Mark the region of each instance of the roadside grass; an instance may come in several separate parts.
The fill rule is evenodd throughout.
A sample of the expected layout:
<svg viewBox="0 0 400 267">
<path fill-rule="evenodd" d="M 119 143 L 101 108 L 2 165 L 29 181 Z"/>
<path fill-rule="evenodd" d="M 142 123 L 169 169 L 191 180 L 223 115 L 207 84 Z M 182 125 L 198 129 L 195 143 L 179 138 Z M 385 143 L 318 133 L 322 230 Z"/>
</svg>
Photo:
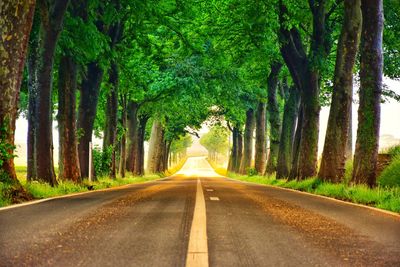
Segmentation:
<svg viewBox="0 0 400 267">
<path fill-rule="evenodd" d="M 370 188 L 364 185 L 348 185 L 344 183 L 336 184 L 324 182 L 317 178 L 311 178 L 303 180 L 297 180 L 277 179 L 273 176 L 254 176 L 240 175 L 232 173 L 228 173 L 227 177 L 237 180 L 259 184 L 275 186 L 297 190 L 319 195 L 330 197 L 359 204 L 367 205 L 391 211 L 400 213 L 400 186 L 390 187 L 383 187 L 379 186 L 375 188 Z"/>
<path fill-rule="evenodd" d="M 40 199 L 76 193 L 84 192 L 121 186 L 131 184 L 147 182 L 158 179 L 163 177 L 172 175 L 178 171 L 185 164 L 186 158 L 178 164 L 164 173 L 162 174 L 147 174 L 143 176 L 135 176 L 131 173 L 127 173 L 125 178 L 119 177 L 113 179 L 106 176 L 98 177 L 96 181 L 89 182 L 86 178 L 80 185 L 69 181 L 58 181 L 59 183 L 57 186 L 53 187 L 46 183 L 42 183 L 35 181 L 28 183 L 26 180 L 26 176 L 27 166 L 16 166 L 17 176 L 25 190 L 32 195 L 34 199 Z M 1 182 L 0 183 L 0 207 L 8 206 L 12 204 L 12 198 L 8 193 L 12 187 L 11 185 Z"/>
<path fill-rule="evenodd" d="M 390 187 L 378 186 L 374 188 L 370 188 L 364 185 L 351 185 L 350 183 L 352 164 L 351 162 L 346 163 L 346 172 L 344 182 L 339 184 L 336 184 L 325 182 L 315 177 L 302 180 L 275 179 L 275 175 L 265 176 L 253 175 L 255 176 L 241 175 L 234 173 L 227 173 L 226 170 L 209 161 L 211 165 L 218 174 L 223 175 L 236 180 L 286 188 L 334 198 L 337 199 L 370 206 L 394 212 L 400 213 L 400 186 L 394 186 Z"/>
</svg>

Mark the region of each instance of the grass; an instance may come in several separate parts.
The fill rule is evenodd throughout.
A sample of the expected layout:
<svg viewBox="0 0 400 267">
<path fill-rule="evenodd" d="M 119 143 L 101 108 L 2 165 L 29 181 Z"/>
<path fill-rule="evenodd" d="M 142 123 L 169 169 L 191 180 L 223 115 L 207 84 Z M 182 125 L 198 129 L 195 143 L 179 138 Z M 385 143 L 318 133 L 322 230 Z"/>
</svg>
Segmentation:
<svg viewBox="0 0 400 267">
<path fill-rule="evenodd" d="M 26 173 L 27 169 L 26 166 L 16 166 L 17 176 L 25 190 L 32 195 L 34 199 L 40 199 L 82 192 L 86 192 L 90 190 L 97 190 L 121 186 L 129 184 L 141 183 L 158 179 L 165 176 L 169 176 L 178 171 L 182 167 L 186 160 L 186 159 L 162 174 L 154 174 L 142 176 L 134 176 L 128 172 L 125 178 L 117 177 L 116 179 L 112 179 L 109 177 L 98 177 L 97 181 L 90 182 L 85 179 L 80 185 L 69 181 L 59 181 L 58 186 L 53 187 L 46 183 L 34 182 L 27 183 L 26 178 Z M 0 207 L 6 206 L 12 204 L 12 198 L 9 193 L 13 186 L 0 182 Z"/>
<path fill-rule="evenodd" d="M 387 187 L 379 186 L 375 188 L 370 188 L 364 185 L 349 185 L 349 179 L 339 184 L 324 182 L 316 177 L 303 180 L 298 180 L 276 179 L 274 175 L 268 176 L 260 176 L 256 175 L 252 176 L 235 174 L 236 173 L 228 173 L 223 169 L 210 162 L 211 165 L 218 174 L 225 175 L 236 180 L 266 185 L 275 186 L 297 190 L 342 200 L 374 207 L 394 212 L 400 213 L 400 186 Z M 346 173 L 351 173 L 351 163 L 346 163 Z"/>
</svg>

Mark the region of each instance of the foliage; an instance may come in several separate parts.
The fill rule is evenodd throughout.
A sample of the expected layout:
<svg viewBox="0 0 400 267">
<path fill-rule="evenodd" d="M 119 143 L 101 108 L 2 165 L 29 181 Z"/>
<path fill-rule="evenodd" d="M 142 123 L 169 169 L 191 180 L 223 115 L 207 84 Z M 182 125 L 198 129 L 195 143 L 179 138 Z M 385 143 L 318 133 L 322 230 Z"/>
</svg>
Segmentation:
<svg viewBox="0 0 400 267">
<path fill-rule="evenodd" d="M 229 147 L 228 140 L 229 134 L 228 130 L 225 127 L 217 125 L 213 127 L 212 127 L 209 132 L 204 135 L 200 138 L 200 144 L 203 146 L 211 153 L 223 154 L 226 153 Z"/>
<path fill-rule="evenodd" d="M 180 153 L 186 151 L 186 149 L 192 145 L 192 139 L 190 135 L 183 135 L 185 136 L 181 136 L 177 139 L 173 140 L 171 144 L 170 151 L 172 153 Z"/>
<path fill-rule="evenodd" d="M 111 146 L 106 149 L 101 149 L 98 147 L 94 147 L 93 150 L 93 163 L 95 172 L 97 176 L 107 176 L 110 172 L 110 168 L 112 153 L 112 148 Z"/>
<path fill-rule="evenodd" d="M 254 168 L 248 168 L 247 171 L 246 170 L 248 176 L 253 176 L 258 174 L 257 170 Z"/>
<path fill-rule="evenodd" d="M 391 163 L 384 169 L 378 178 L 378 184 L 381 186 L 387 187 L 391 187 L 400 186 L 400 154 L 397 154 L 393 159 Z M 397 153 L 399 152 L 398 150 Z"/>
<path fill-rule="evenodd" d="M 6 142 L 8 133 L 8 129 L 6 126 L 7 121 L 2 125 L 0 125 L 0 166 L 2 166 L 4 161 L 5 161 L 14 157 L 13 153 L 10 153 L 10 151 L 14 151 L 15 147 L 15 146 Z"/>
</svg>

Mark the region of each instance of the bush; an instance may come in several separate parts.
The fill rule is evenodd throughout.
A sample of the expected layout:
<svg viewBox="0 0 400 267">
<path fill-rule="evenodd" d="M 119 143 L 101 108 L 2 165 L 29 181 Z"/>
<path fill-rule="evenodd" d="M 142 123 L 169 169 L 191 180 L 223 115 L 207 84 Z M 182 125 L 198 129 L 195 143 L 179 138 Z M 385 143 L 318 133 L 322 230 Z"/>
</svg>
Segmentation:
<svg viewBox="0 0 400 267">
<path fill-rule="evenodd" d="M 254 168 L 248 168 L 247 171 L 247 175 L 250 176 L 254 176 L 258 174 L 257 170 Z"/>
<path fill-rule="evenodd" d="M 349 185 L 352 177 L 353 165 L 353 160 L 349 159 L 351 160 L 347 160 L 345 164 L 345 174 L 343 179 L 343 183 L 347 185 Z"/>
<path fill-rule="evenodd" d="M 108 176 L 110 172 L 110 168 L 112 157 L 112 148 L 111 146 L 104 150 L 103 150 L 98 147 L 94 147 L 93 150 L 93 159 L 94 169 L 97 176 Z"/>
<path fill-rule="evenodd" d="M 387 187 L 400 186 L 400 154 L 396 156 L 395 156 L 391 163 L 386 167 L 380 175 L 378 179 L 378 184 L 381 186 Z"/>
</svg>

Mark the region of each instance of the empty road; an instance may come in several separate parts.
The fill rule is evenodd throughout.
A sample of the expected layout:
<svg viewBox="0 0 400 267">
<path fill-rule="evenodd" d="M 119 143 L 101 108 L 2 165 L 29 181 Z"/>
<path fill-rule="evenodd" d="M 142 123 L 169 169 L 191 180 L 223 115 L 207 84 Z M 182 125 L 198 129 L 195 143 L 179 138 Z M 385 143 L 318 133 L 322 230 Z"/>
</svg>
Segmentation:
<svg viewBox="0 0 400 267">
<path fill-rule="evenodd" d="M 400 266 L 400 217 L 365 208 L 282 189 L 234 181 L 217 175 L 204 158 L 190 158 L 178 174 L 161 180 L 104 191 L 87 193 L 69 197 L 54 199 L 30 205 L 0 210 L 0 266 L 297 266 Z"/>
</svg>

